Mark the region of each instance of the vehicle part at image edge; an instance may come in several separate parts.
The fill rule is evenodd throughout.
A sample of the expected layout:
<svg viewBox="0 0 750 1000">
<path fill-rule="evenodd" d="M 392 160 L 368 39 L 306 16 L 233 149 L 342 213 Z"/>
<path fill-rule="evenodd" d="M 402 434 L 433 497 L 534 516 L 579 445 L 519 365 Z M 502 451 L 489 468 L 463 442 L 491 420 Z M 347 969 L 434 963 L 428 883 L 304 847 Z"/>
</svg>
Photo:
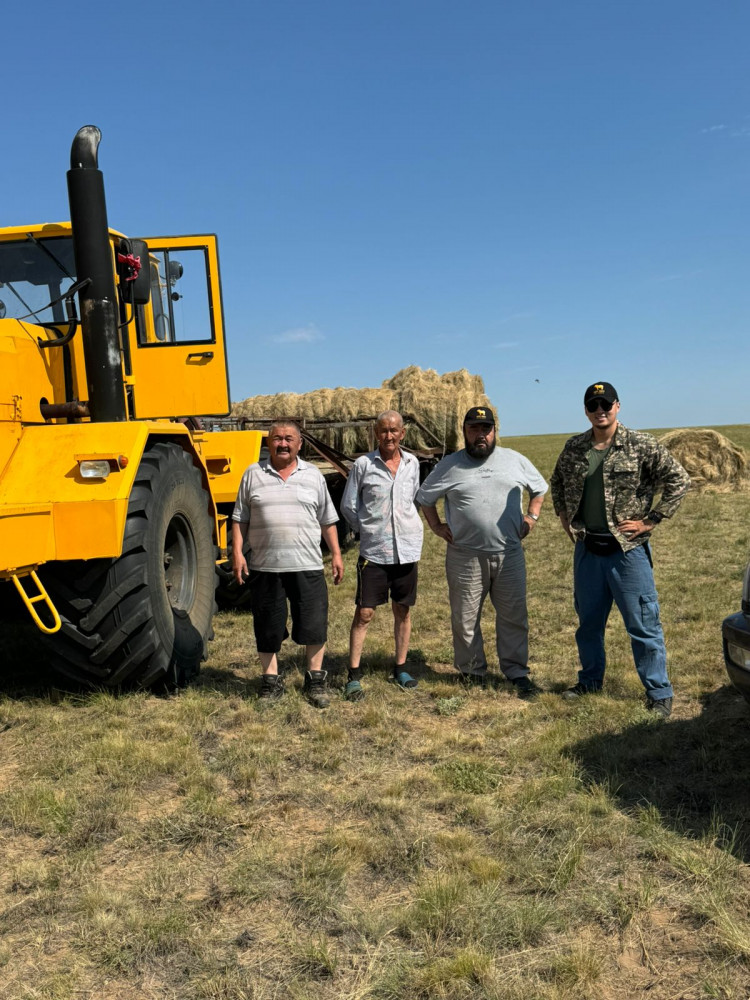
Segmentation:
<svg viewBox="0 0 750 1000">
<path fill-rule="evenodd" d="M 722 625 L 724 658 L 727 672 L 729 679 L 737 690 L 750 705 L 750 626 L 746 615 L 742 613 L 737 613 L 725 619 Z"/>
<path fill-rule="evenodd" d="M 741 611 L 725 618 L 722 624 L 723 649 L 725 665 L 730 681 L 750 704 L 750 564 L 748 564 L 744 573 L 741 604 Z"/>
<path fill-rule="evenodd" d="M 161 683 L 170 688 L 186 685 L 198 672 L 212 634 L 211 621 L 215 610 L 216 554 L 207 493 L 190 455 L 174 442 L 157 442 L 143 455 L 130 498 L 121 555 L 117 558 L 50 564 L 43 569 L 45 583 L 64 621 L 60 632 L 46 642 L 54 665 L 60 672 L 79 683 L 105 687 L 132 686 L 148 687 Z"/>
</svg>

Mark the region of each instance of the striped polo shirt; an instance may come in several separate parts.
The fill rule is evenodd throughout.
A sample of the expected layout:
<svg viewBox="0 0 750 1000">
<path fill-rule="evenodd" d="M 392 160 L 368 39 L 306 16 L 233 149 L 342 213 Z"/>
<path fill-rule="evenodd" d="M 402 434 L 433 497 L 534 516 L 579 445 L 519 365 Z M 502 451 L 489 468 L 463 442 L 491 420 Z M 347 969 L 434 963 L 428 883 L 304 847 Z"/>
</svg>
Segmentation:
<svg viewBox="0 0 750 1000">
<path fill-rule="evenodd" d="M 320 528 L 337 522 L 338 518 L 323 476 L 316 467 L 298 458 L 297 467 L 285 481 L 273 467 L 269 458 L 248 467 L 242 478 L 232 516 L 233 521 L 249 524 L 246 541 L 250 547 L 248 563 L 250 569 L 265 572 L 290 572 L 322 569 L 321 536 Z"/>
</svg>

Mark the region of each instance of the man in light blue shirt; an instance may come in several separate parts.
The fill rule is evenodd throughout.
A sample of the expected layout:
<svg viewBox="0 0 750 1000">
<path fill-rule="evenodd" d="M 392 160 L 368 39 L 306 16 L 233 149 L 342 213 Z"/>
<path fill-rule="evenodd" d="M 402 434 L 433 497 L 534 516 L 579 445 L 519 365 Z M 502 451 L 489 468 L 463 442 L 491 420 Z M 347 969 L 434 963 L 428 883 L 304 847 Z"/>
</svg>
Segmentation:
<svg viewBox="0 0 750 1000">
<path fill-rule="evenodd" d="M 521 697 L 532 697 L 540 691 L 529 676 L 525 561 L 522 542 L 537 522 L 547 488 L 546 482 L 528 459 L 511 449 L 496 447 L 494 413 L 487 407 L 471 407 L 464 420 L 465 448 L 443 459 L 424 482 L 416 497 L 431 530 L 446 541 L 446 574 L 448 583 L 455 666 L 467 680 L 484 682 L 487 666 L 481 627 L 482 606 L 488 594 L 496 612 L 496 640 L 500 669 Z M 435 505 L 443 497 L 446 522 L 441 521 Z M 524 515 L 522 504 L 524 491 L 529 495 L 528 509 Z"/>
<path fill-rule="evenodd" d="M 357 567 L 356 609 L 350 632 L 349 671 L 344 697 L 353 701 L 363 698 L 360 661 L 366 633 L 377 606 L 387 603 L 390 594 L 394 618 L 395 662 L 393 680 L 404 689 L 412 689 L 418 685 L 405 669 L 411 631 L 410 609 L 416 601 L 418 564 L 421 554 L 424 529 L 413 499 L 419 487 L 419 463 L 415 457 L 401 448 L 405 432 L 401 414 L 390 410 L 379 415 L 376 425 L 378 449 L 358 458 L 349 474 L 341 505 L 341 513 L 360 536 L 360 552 Z"/>
</svg>

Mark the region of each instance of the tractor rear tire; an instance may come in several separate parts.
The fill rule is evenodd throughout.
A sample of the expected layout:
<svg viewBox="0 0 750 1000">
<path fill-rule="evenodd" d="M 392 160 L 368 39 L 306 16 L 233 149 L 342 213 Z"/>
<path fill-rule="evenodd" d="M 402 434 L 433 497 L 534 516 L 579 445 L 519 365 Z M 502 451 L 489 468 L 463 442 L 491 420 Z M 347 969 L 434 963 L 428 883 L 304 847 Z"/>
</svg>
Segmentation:
<svg viewBox="0 0 750 1000">
<path fill-rule="evenodd" d="M 62 629 L 47 640 L 54 667 L 72 680 L 90 686 L 181 687 L 189 682 L 205 659 L 215 605 L 216 556 L 209 496 L 189 453 L 173 442 L 160 442 L 152 445 L 142 458 L 130 496 L 122 550 L 119 558 L 47 564 L 43 580 L 62 618 Z"/>
<path fill-rule="evenodd" d="M 251 607 L 252 594 L 248 583 L 238 584 L 233 575 L 230 558 L 226 563 L 217 565 L 218 584 L 216 594 L 216 599 L 219 609 L 224 610 L 245 611 L 249 612 Z"/>
</svg>

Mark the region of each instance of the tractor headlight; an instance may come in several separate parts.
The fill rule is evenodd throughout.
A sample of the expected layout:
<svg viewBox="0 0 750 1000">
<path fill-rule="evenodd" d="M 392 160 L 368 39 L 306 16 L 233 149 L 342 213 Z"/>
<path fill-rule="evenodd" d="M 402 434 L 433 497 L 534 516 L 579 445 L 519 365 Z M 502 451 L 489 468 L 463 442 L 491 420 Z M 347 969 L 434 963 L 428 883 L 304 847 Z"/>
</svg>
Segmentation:
<svg viewBox="0 0 750 1000">
<path fill-rule="evenodd" d="M 111 469 L 110 462 L 106 460 L 83 460 L 79 462 L 79 468 L 82 478 L 95 479 L 105 479 L 109 476 Z"/>
</svg>

